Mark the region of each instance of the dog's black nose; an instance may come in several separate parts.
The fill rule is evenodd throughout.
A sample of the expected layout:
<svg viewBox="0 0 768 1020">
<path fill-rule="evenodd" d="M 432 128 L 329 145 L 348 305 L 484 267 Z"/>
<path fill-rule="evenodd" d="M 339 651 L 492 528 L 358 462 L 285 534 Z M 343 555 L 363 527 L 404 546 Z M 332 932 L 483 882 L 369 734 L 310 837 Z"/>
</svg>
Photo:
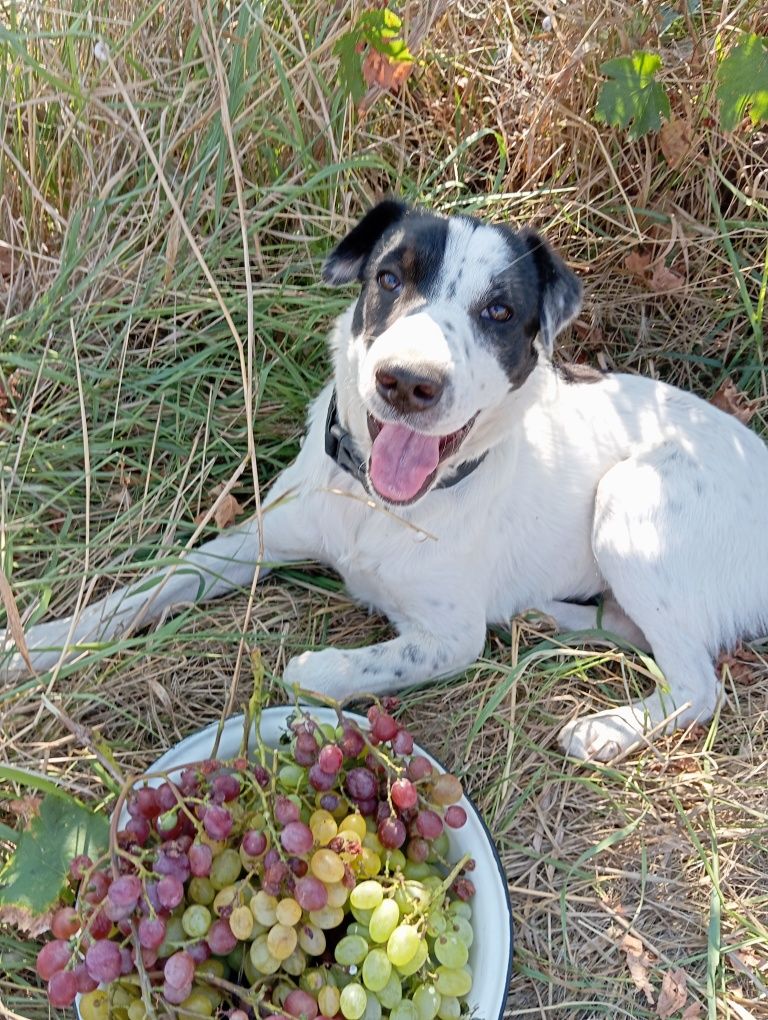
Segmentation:
<svg viewBox="0 0 768 1020">
<path fill-rule="evenodd" d="M 423 374 L 397 366 L 382 366 L 375 373 L 377 391 L 386 402 L 402 413 L 412 413 L 428 410 L 438 402 L 443 392 L 445 383 L 444 379 L 437 371 Z"/>
</svg>

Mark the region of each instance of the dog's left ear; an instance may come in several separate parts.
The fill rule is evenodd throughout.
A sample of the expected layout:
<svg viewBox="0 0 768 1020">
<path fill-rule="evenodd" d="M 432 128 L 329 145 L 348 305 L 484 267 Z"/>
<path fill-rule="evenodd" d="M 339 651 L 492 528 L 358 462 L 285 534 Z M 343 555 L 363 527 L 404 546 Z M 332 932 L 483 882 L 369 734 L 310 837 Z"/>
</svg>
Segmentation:
<svg viewBox="0 0 768 1020">
<path fill-rule="evenodd" d="M 539 339 L 548 356 L 553 354 L 555 337 L 576 317 L 581 307 L 582 286 L 577 276 L 567 267 L 563 261 L 534 230 L 522 231 L 521 236 L 531 252 L 538 275 L 540 292 L 539 303 Z"/>
<path fill-rule="evenodd" d="M 376 245 L 386 231 L 405 216 L 409 210 L 409 206 L 404 203 L 392 200 L 384 200 L 369 210 L 359 222 L 332 251 L 325 260 L 322 271 L 323 280 L 328 284 L 339 286 L 361 280 L 366 263 Z"/>
</svg>

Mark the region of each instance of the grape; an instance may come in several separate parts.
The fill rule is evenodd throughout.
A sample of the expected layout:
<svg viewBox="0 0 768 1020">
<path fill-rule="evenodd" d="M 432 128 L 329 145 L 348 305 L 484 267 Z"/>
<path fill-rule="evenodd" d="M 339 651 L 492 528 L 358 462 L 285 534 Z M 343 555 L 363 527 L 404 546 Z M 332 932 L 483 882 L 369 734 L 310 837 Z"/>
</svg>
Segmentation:
<svg viewBox="0 0 768 1020">
<path fill-rule="evenodd" d="M 443 773 L 438 776 L 432 784 L 431 788 L 430 799 L 435 803 L 443 806 L 456 804 L 462 798 L 463 794 L 461 783 L 456 777 L 449 773 Z"/>
<path fill-rule="evenodd" d="M 252 898 L 250 904 L 250 909 L 258 923 L 267 927 L 271 927 L 277 920 L 276 910 L 278 903 L 277 898 L 260 889 Z"/>
<path fill-rule="evenodd" d="M 465 810 L 458 805 L 451 805 L 446 809 L 444 816 L 444 822 L 451 828 L 457 829 L 463 827 L 467 820 L 467 814 Z"/>
<path fill-rule="evenodd" d="M 239 854 L 233 849 L 226 849 L 214 857 L 212 861 L 209 878 L 214 888 L 219 890 L 233 884 L 239 877 L 242 870 L 242 864 Z"/>
<path fill-rule="evenodd" d="M 371 734 L 377 742 L 385 742 L 392 739 L 396 734 L 399 728 L 397 721 L 390 715 L 386 713 L 381 713 L 373 720 L 371 728 Z"/>
<path fill-rule="evenodd" d="M 210 997 L 206 994 L 205 989 L 193 987 L 193 990 L 181 1004 L 182 1008 L 179 1013 L 180 1016 L 196 1017 L 208 1017 L 212 1016 L 215 1007 Z M 145 1020 L 146 1014 L 140 1016 L 136 1016 L 135 1020 Z M 130 1009 L 128 1020 L 134 1020 L 130 1015 Z M 142 1000 L 135 1000 L 139 1002 Z"/>
<path fill-rule="evenodd" d="M 89 922 L 88 927 L 89 932 L 93 939 L 99 940 L 108 937 L 112 929 L 112 923 L 102 908 L 93 915 Z"/>
<path fill-rule="evenodd" d="M 227 772 L 216 777 L 211 785 L 211 798 L 216 803 L 229 802 L 235 800 L 240 795 L 241 789 L 240 780 L 235 776 Z"/>
<path fill-rule="evenodd" d="M 352 982 L 343 988 L 340 995 L 340 1011 L 345 1020 L 360 1020 L 365 1011 L 367 1003 L 367 995 L 362 985 L 356 982 Z"/>
<path fill-rule="evenodd" d="M 412 754 L 414 746 L 414 741 L 412 735 L 406 730 L 401 727 L 392 739 L 391 746 L 393 751 L 398 755 L 403 756 Z"/>
<path fill-rule="evenodd" d="M 366 1009 L 361 1020 L 382 1020 L 382 1007 L 376 995 L 371 993 L 367 995 L 367 1000 Z"/>
<path fill-rule="evenodd" d="M 459 1020 L 461 1013 L 461 1007 L 457 998 L 452 996 L 442 995 L 437 1015 L 440 1020 Z"/>
<path fill-rule="evenodd" d="M 54 1008 L 66 1008 L 73 1003 L 77 994 L 77 979 L 72 971 L 57 971 L 50 979 L 47 990 L 50 1003 Z"/>
<path fill-rule="evenodd" d="M 406 775 L 409 780 L 416 781 L 426 778 L 432 774 L 433 767 L 430 761 L 422 755 L 416 755 L 410 759 L 406 768 Z"/>
<path fill-rule="evenodd" d="M 283 1004 L 285 1011 L 296 1017 L 304 1016 L 309 1020 L 315 1020 L 319 1011 L 317 1001 L 308 993 L 300 989 L 294 989 L 287 996 Z"/>
<path fill-rule="evenodd" d="M 393 965 L 400 967 L 408 964 L 415 956 L 421 941 L 418 931 L 415 926 L 407 924 L 400 924 L 392 931 L 387 942 L 387 956 Z"/>
<path fill-rule="evenodd" d="M 468 947 L 456 934 L 445 934 L 440 936 L 435 940 L 434 952 L 439 962 L 449 968 L 456 969 L 463 967 L 468 961 Z"/>
<path fill-rule="evenodd" d="M 425 861 L 429 855 L 430 851 L 429 843 L 424 839 L 417 837 L 413 837 L 409 841 L 406 851 L 406 855 L 409 861 L 417 863 L 421 863 Z"/>
<path fill-rule="evenodd" d="M 346 816 L 339 824 L 339 832 L 353 832 L 361 841 L 367 836 L 367 827 L 364 819 L 360 813 L 353 813 Z"/>
<path fill-rule="evenodd" d="M 143 817 L 138 816 L 129 819 L 124 831 L 127 835 L 129 841 L 140 846 L 144 846 L 149 838 L 151 831 L 150 821 Z"/>
<path fill-rule="evenodd" d="M 120 976 L 122 963 L 119 947 L 116 943 L 103 939 L 92 943 L 86 951 L 85 962 L 89 976 L 101 984 L 109 984 Z"/>
<path fill-rule="evenodd" d="M 317 925 L 311 923 L 302 925 L 298 931 L 298 942 L 301 949 L 310 956 L 321 956 L 325 951 L 327 942 L 324 931 Z"/>
<path fill-rule="evenodd" d="M 294 926 L 301 920 L 302 909 L 298 902 L 292 898 L 285 898 L 280 900 L 275 908 L 275 915 L 278 922 L 284 925 Z"/>
<path fill-rule="evenodd" d="M 464 877 L 459 877 L 454 883 L 452 888 L 458 898 L 463 900 L 467 900 L 473 897 L 475 893 L 475 887 L 471 880 Z"/>
<path fill-rule="evenodd" d="M 154 789 L 156 797 L 156 803 L 159 809 L 158 814 L 169 811 L 177 805 L 178 801 L 174 789 L 170 783 L 164 782 Z"/>
<path fill-rule="evenodd" d="M 301 821 L 292 821 L 285 826 L 280 835 L 281 842 L 285 850 L 290 854 L 301 855 L 309 853 L 314 845 L 314 838 L 310 827 Z"/>
<path fill-rule="evenodd" d="M 327 905 L 334 908 L 344 906 L 348 898 L 348 890 L 343 881 L 336 883 L 332 883 L 326 886 L 327 892 Z"/>
<path fill-rule="evenodd" d="M 251 945 L 249 953 L 250 961 L 259 973 L 265 975 L 274 973 L 280 968 L 280 961 L 272 955 L 268 946 L 266 934 L 260 934 Z"/>
<path fill-rule="evenodd" d="M 344 921 L 344 909 L 327 906 L 323 909 L 309 912 L 309 916 L 312 923 L 325 930 L 336 928 Z"/>
<path fill-rule="evenodd" d="M 358 935 L 347 935 L 338 942 L 334 951 L 334 956 L 337 962 L 343 966 L 348 966 L 362 963 L 368 954 L 369 948 L 367 941 L 362 937 Z"/>
<path fill-rule="evenodd" d="M 330 774 L 325 771 L 317 763 L 310 768 L 308 775 L 308 781 L 315 791 L 330 791 L 336 783 L 336 774 Z"/>
<path fill-rule="evenodd" d="M 409 1000 L 402 1000 L 390 1013 L 390 1020 L 417 1020 L 418 1015 L 415 1005 Z"/>
<path fill-rule="evenodd" d="M 158 882 L 157 889 L 157 896 L 161 906 L 167 910 L 172 910 L 181 903 L 184 897 L 184 888 L 183 884 L 177 877 L 170 875 L 166 875 Z"/>
<path fill-rule="evenodd" d="M 464 969 L 453 969 L 442 965 L 437 968 L 436 989 L 442 995 L 461 997 L 465 996 L 471 991 L 472 983 L 471 973 Z"/>
<path fill-rule="evenodd" d="M 451 913 L 469 920 L 472 916 L 472 910 L 471 906 L 467 901 L 455 900 L 451 902 L 449 909 Z"/>
<path fill-rule="evenodd" d="M 370 918 L 369 929 L 372 940 L 379 943 L 386 942 L 398 924 L 400 913 L 397 903 L 391 899 L 385 899 L 374 909 Z"/>
<path fill-rule="evenodd" d="M 472 946 L 474 936 L 472 927 L 468 920 L 463 915 L 454 914 L 452 922 L 455 933 L 458 937 L 468 948 Z"/>
<path fill-rule="evenodd" d="M 319 797 L 319 806 L 325 810 L 332 813 L 337 812 L 342 805 L 340 798 L 334 794 L 324 794 Z"/>
<path fill-rule="evenodd" d="M 81 925 L 80 919 L 77 912 L 74 908 L 66 906 L 61 908 L 55 912 L 51 921 L 51 931 L 55 938 L 66 940 L 76 933 L 80 929 Z"/>
<path fill-rule="evenodd" d="M 206 832 L 213 840 L 222 840 L 227 838 L 232 830 L 233 824 L 232 816 L 228 810 L 218 805 L 214 804 L 206 808 L 202 821 Z"/>
<path fill-rule="evenodd" d="M 396 849 L 402 846 L 405 841 L 407 834 L 405 826 L 399 818 L 390 816 L 380 820 L 377 831 L 381 845 L 388 849 Z"/>
<path fill-rule="evenodd" d="M 419 813 L 415 821 L 416 830 L 424 839 L 432 840 L 440 836 L 443 830 L 443 825 L 442 820 L 436 812 L 429 810 L 424 810 Z"/>
<path fill-rule="evenodd" d="M 383 989 L 377 992 L 377 996 L 382 1006 L 386 1009 L 391 1010 L 401 1001 L 403 992 L 401 980 L 397 973 L 392 969 L 389 979 Z"/>
<path fill-rule="evenodd" d="M 348 724 L 343 727 L 340 745 L 344 757 L 348 759 L 358 757 L 365 747 L 365 740 L 357 726 L 354 724 Z"/>
<path fill-rule="evenodd" d="M 194 939 L 200 939 L 204 937 L 208 931 L 212 921 L 212 917 L 211 913 L 206 906 L 196 903 L 194 903 L 186 908 L 181 918 L 181 923 L 185 934 Z"/>
<path fill-rule="evenodd" d="M 191 874 L 196 877 L 205 877 L 209 875 L 213 857 L 211 847 L 206 844 L 196 843 L 189 848 L 188 857 Z"/>
<path fill-rule="evenodd" d="M 383 889 L 379 882 L 368 880 L 357 884 L 350 894 L 350 901 L 353 906 L 371 910 L 377 907 L 383 901 Z"/>
<path fill-rule="evenodd" d="M 216 892 L 210 880 L 207 878 L 194 878 L 189 882 L 188 893 L 189 900 L 194 903 L 199 903 L 205 905 L 210 905 L 215 898 Z"/>
<path fill-rule="evenodd" d="M 196 942 L 188 944 L 186 948 L 196 965 L 199 965 L 209 960 L 211 956 L 211 949 L 205 941 L 201 940 Z"/>
<path fill-rule="evenodd" d="M 232 932 L 227 919 L 223 918 L 218 918 L 211 926 L 206 936 L 206 941 L 213 954 L 220 956 L 226 955 L 232 951 L 237 944 L 237 940 Z"/>
<path fill-rule="evenodd" d="M 112 878 L 104 871 L 95 871 L 90 874 L 84 896 L 85 901 L 92 904 L 100 903 L 106 895 Z"/>
<path fill-rule="evenodd" d="M 181 988 L 171 985 L 167 982 L 164 982 L 162 989 L 163 996 L 168 1003 L 175 1005 L 180 1005 L 191 994 L 192 988 L 192 983 Z"/>
<path fill-rule="evenodd" d="M 300 765 L 304 767 L 310 766 L 317 760 L 318 754 L 318 748 L 317 743 L 313 735 L 306 731 L 302 731 L 297 734 L 294 744 L 293 753 L 295 761 Z"/>
<path fill-rule="evenodd" d="M 344 756 L 341 748 L 335 744 L 327 744 L 321 750 L 318 757 L 318 762 L 323 771 L 334 776 L 339 772 L 343 763 Z"/>
<path fill-rule="evenodd" d="M 393 804 L 399 809 L 407 809 L 415 806 L 418 800 L 418 796 L 417 789 L 409 779 L 405 778 L 397 779 L 392 785 L 390 791 Z"/>
<path fill-rule="evenodd" d="M 309 869 L 307 862 L 299 858 L 290 857 L 288 863 L 291 873 L 298 878 L 304 877 L 307 873 Z"/>
<path fill-rule="evenodd" d="M 93 991 L 98 988 L 98 983 L 93 980 L 88 973 L 84 962 L 81 961 L 73 968 L 72 972 L 75 976 L 76 980 L 78 993 L 82 994 Z"/>
<path fill-rule="evenodd" d="M 380 948 L 374 948 L 366 955 L 362 969 L 362 979 L 366 988 L 374 992 L 379 992 L 386 986 L 392 973 L 392 965 L 385 950 Z"/>
<path fill-rule="evenodd" d="M 373 797 L 369 799 L 360 799 L 356 800 L 356 805 L 360 814 L 366 817 L 373 817 L 376 813 L 378 805 L 378 801 L 376 797 Z"/>
<path fill-rule="evenodd" d="M 267 936 L 267 943 L 269 950 L 275 958 L 282 961 L 288 957 L 293 953 L 297 946 L 298 936 L 295 928 L 281 923 L 277 923 L 270 930 Z"/>
<path fill-rule="evenodd" d="M 358 801 L 372 799 L 377 795 L 378 785 L 376 778 L 368 769 L 362 767 L 358 767 L 348 771 L 345 781 L 345 788 L 352 799 Z"/>
<path fill-rule="evenodd" d="M 165 963 L 163 971 L 165 982 L 178 990 L 191 984 L 194 977 L 195 966 L 192 958 L 186 951 L 182 950 L 173 954 Z"/>
<path fill-rule="evenodd" d="M 432 1020 L 436 1017 L 441 1004 L 441 996 L 433 984 L 424 984 L 417 987 L 412 998 L 413 1003 L 416 1008 L 418 1020 Z"/>
<path fill-rule="evenodd" d="M 48 981 L 56 973 L 63 970 L 68 964 L 72 956 L 72 952 L 68 942 L 60 939 L 56 939 L 44 945 L 37 956 L 36 965 L 36 970 L 41 979 Z"/>
<path fill-rule="evenodd" d="M 288 824 L 299 820 L 300 813 L 298 805 L 287 797 L 279 794 L 275 799 L 273 810 L 275 820 L 279 825 L 284 826 Z"/>
<path fill-rule="evenodd" d="M 80 1014 L 81 1020 L 109 1020 L 110 1016 L 110 1012 L 109 992 L 105 990 L 97 990 L 84 994 L 79 1001 L 78 1010 Z"/>
<path fill-rule="evenodd" d="M 318 1005 L 324 1017 L 333 1017 L 338 1013 L 340 1001 L 340 994 L 338 989 L 331 985 L 324 985 L 318 993 Z"/>
<path fill-rule="evenodd" d="M 402 964 L 397 968 L 402 978 L 411 976 L 421 969 L 429 956 L 427 940 L 422 939 L 419 943 L 417 950 L 413 958 L 406 964 Z"/>
<path fill-rule="evenodd" d="M 163 808 L 160 802 L 156 789 L 148 786 L 141 788 L 133 793 L 128 804 L 128 813 L 135 817 L 140 817 L 150 821 L 154 819 L 162 812 Z"/>
<path fill-rule="evenodd" d="M 166 924 L 162 919 L 157 918 L 143 917 L 138 924 L 138 939 L 140 947 L 154 950 L 158 948 L 164 941 L 166 934 Z"/>
<path fill-rule="evenodd" d="M 243 836 L 241 846 L 244 853 L 249 857 L 258 857 L 265 853 L 267 846 L 267 839 L 264 833 L 258 830 L 251 829 L 245 832 Z"/>
<path fill-rule="evenodd" d="M 345 872 L 344 865 L 339 855 L 328 849 L 319 849 L 313 855 L 310 862 L 310 869 L 315 877 L 326 883 L 338 882 L 342 880 Z"/>
<path fill-rule="evenodd" d="M 338 829 L 336 821 L 328 811 L 320 809 L 312 813 L 309 820 L 309 825 L 315 842 L 322 846 L 326 845 L 336 836 Z"/>
</svg>

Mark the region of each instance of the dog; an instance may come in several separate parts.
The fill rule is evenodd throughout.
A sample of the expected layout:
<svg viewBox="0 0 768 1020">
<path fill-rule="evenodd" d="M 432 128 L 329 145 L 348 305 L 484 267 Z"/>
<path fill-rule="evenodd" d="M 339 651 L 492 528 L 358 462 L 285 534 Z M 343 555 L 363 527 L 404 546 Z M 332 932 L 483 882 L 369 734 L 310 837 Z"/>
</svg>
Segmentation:
<svg viewBox="0 0 768 1020">
<path fill-rule="evenodd" d="M 33 625 L 25 635 L 33 670 L 44 670 L 76 655 L 79 647 L 105 641 L 156 620 L 170 609 L 251 585 L 257 566 L 312 559 L 334 568 L 355 598 L 387 615 L 398 636 L 366 648 L 307 651 L 287 663 L 285 682 L 341 699 L 357 691 L 381 694 L 463 671 L 482 653 L 488 624 L 506 624 L 517 614 L 535 607 L 567 632 L 598 627 L 652 652 L 665 681 L 646 699 L 569 721 L 558 737 L 563 750 L 576 758 L 608 761 L 649 741 L 650 736 L 711 719 L 721 691 L 713 660 L 719 650 L 768 631 L 768 449 L 751 430 L 699 398 L 658 381 L 624 374 L 576 375 L 553 367 L 554 340 L 580 310 L 582 289 L 577 277 L 537 233 L 460 216 L 445 217 L 389 199 L 371 208 L 329 254 L 322 271 L 329 285 L 358 284 L 360 293 L 336 322 L 331 339 L 334 374 L 310 409 L 306 438 L 297 458 L 275 481 L 258 516 L 185 554 L 179 564 L 107 596 L 73 618 Z M 18 649 L 5 655 L 7 674 L 29 671 Z"/>
</svg>

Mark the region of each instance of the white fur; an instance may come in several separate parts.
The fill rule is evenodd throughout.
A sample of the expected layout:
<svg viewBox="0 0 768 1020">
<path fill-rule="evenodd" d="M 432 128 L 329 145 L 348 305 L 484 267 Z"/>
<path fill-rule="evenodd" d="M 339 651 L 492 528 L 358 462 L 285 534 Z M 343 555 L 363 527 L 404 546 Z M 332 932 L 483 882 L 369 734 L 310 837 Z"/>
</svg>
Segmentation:
<svg viewBox="0 0 768 1020">
<path fill-rule="evenodd" d="M 382 356 L 438 363 L 450 374 L 450 397 L 423 430 L 445 434 L 480 413 L 454 463 L 488 451 L 480 466 L 457 486 L 429 491 L 411 507 L 374 507 L 359 483 L 324 454 L 324 426 L 332 385 L 327 386 L 311 408 L 307 438 L 295 462 L 278 478 L 265 502 L 262 533 L 265 563 L 312 558 L 340 572 L 352 596 L 388 615 L 399 636 L 369 648 L 305 652 L 289 662 L 285 681 L 341 698 L 358 690 L 381 693 L 463 670 L 481 653 L 488 623 L 506 624 L 515 614 L 534 607 L 551 614 L 563 629 L 596 626 L 596 609 L 572 603 L 604 592 L 604 627 L 650 647 L 666 679 L 665 687 L 645 701 L 569 722 L 560 741 L 571 755 L 607 760 L 644 742 L 649 731 L 664 732 L 712 717 L 720 693 L 712 657 L 741 637 L 768 631 L 768 449 L 740 423 L 690 394 L 648 379 L 617 374 L 589 384 L 564 383 L 544 356 L 519 390 L 512 391 L 492 354 L 474 342 L 467 308 L 481 293 L 494 269 L 493 240 L 452 223 L 446 265 L 463 262 L 471 270 L 451 298 L 446 288 L 412 321 L 401 319 L 368 349 L 351 332 L 351 309 L 338 320 L 332 341 L 339 412 L 366 459 L 370 450 L 365 413 L 378 407 L 372 372 Z M 171 606 L 211 597 L 250 583 L 258 556 L 260 527 L 255 519 L 188 553 L 174 570 L 157 573 L 150 591 L 145 580 L 86 608 L 79 617 L 30 627 L 26 636 L 35 670 L 77 655 L 79 644 L 108 641 L 132 627 L 155 620 Z M 19 653 L 11 653 L 4 666 L 10 674 L 27 672 Z"/>
</svg>

